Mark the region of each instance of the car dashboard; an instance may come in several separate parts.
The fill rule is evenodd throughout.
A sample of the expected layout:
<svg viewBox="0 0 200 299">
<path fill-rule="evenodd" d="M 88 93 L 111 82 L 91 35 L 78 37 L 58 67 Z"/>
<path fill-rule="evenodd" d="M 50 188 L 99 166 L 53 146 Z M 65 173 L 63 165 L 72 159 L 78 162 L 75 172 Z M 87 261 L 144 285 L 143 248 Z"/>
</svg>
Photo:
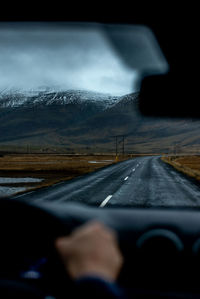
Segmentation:
<svg viewBox="0 0 200 299">
<path fill-rule="evenodd" d="M 97 220 L 114 229 L 117 233 L 120 248 L 124 258 L 124 264 L 118 280 L 119 285 L 135 294 L 145 295 L 145 293 L 162 296 L 170 295 L 170 298 L 176 298 L 177 295 L 189 298 L 194 298 L 200 294 L 200 288 L 198 271 L 200 264 L 200 211 L 189 209 L 135 208 L 130 209 L 124 208 L 102 208 L 91 207 L 81 204 L 67 203 L 63 204 L 48 202 L 37 204 L 26 204 L 21 201 L 14 201 L 15 208 L 8 212 L 12 218 L 12 222 L 9 220 L 6 209 L 7 202 L 4 202 L 4 218 L 2 214 L 1 220 L 7 227 L 6 234 L 2 236 L 3 244 L 6 244 L 5 250 L 1 264 L 6 260 L 4 257 L 9 255 L 8 236 L 12 232 L 14 240 L 9 241 L 13 244 L 16 240 L 15 253 L 9 261 L 10 265 L 14 263 L 18 265 L 12 274 L 14 278 L 36 283 L 55 279 L 55 276 L 50 277 L 49 272 L 49 267 L 57 267 L 53 261 L 52 256 L 56 254 L 54 251 L 54 241 L 56 236 L 68 234 L 75 228 L 88 221 Z M 21 227 L 26 223 L 26 232 Z M 8 262 L 5 267 L 9 270 Z M 23 209 L 27 212 L 22 214 Z"/>
</svg>

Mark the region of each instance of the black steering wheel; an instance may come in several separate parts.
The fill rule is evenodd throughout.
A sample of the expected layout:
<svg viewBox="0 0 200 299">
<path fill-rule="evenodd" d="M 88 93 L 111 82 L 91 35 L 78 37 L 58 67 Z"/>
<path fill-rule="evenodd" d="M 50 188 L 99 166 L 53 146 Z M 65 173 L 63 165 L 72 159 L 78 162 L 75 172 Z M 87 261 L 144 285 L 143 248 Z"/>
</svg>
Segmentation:
<svg viewBox="0 0 200 299">
<path fill-rule="evenodd" d="M 0 262 L 0 298 L 44 298 L 44 295 L 50 295 L 59 298 L 66 297 L 66 292 L 69 292 L 70 280 L 58 255 L 54 246 L 55 239 L 60 236 L 65 235 L 68 233 L 66 228 L 59 218 L 42 209 L 33 205 L 22 202 L 23 201 L 8 199 L 0 199 L 0 225 L 1 229 Z"/>
</svg>

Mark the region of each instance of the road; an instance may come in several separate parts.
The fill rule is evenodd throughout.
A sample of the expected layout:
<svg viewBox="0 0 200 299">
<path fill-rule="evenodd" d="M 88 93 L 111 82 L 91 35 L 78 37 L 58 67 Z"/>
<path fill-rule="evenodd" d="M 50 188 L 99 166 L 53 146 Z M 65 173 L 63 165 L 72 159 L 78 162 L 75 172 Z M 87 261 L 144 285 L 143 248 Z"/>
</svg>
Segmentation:
<svg viewBox="0 0 200 299">
<path fill-rule="evenodd" d="M 98 206 L 102 208 L 115 205 L 120 206 L 200 206 L 200 188 L 197 184 L 174 169 L 169 165 L 165 164 L 158 156 L 150 156 L 132 159 L 103 168 L 96 172 L 65 182 L 60 183 L 47 188 L 24 194 L 17 197 L 27 201 L 60 201 L 64 202 L 71 201 L 81 202 Z"/>
</svg>

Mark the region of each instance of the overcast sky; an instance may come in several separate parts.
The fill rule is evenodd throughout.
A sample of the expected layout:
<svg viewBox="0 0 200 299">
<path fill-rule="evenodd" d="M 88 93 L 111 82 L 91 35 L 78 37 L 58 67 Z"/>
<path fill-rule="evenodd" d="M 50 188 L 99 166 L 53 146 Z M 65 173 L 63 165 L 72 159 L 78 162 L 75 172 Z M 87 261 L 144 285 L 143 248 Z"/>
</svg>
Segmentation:
<svg viewBox="0 0 200 299">
<path fill-rule="evenodd" d="M 118 55 L 113 49 L 103 32 L 97 28 L 93 29 L 88 29 L 82 26 L 66 28 L 66 26 L 57 25 L 27 24 L 22 25 L 18 24 L 0 24 L 0 89 L 9 88 L 21 88 L 26 89 L 36 88 L 40 86 L 58 86 L 63 89 L 83 89 L 119 95 L 127 94 L 134 91 L 137 77 L 137 72 L 130 69 L 122 62 Z"/>
</svg>

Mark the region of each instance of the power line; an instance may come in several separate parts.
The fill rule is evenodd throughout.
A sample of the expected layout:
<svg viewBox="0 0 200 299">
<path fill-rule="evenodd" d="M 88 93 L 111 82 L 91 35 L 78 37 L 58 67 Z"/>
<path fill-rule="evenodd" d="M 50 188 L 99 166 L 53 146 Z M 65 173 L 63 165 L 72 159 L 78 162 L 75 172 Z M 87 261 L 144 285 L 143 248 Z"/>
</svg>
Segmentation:
<svg viewBox="0 0 200 299">
<path fill-rule="evenodd" d="M 122 155 L 126 154 L 125 153 L 125 135 L 114 135 L 116 136 L 111 136 L 115 138 L 115 149 L 116 159 L 118 155 L 118 146 L 121 142 L 122 144 Z M 121 138 L 121 140 L 118 139 Z"/>
</svg>

